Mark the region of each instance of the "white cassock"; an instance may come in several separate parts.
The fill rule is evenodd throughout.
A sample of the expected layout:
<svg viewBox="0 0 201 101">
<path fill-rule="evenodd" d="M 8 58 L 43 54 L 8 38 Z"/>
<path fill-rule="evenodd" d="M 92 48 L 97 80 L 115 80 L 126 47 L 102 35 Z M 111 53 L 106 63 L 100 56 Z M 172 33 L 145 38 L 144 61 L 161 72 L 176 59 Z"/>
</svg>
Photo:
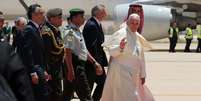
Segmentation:
<svg viewBox="0 0 201 101">
<path fill-rule="evenodd" d="M 144 78 L 146 77 L 145 66 L 145 61 L 144 57 L 143 46 L 149 46 L 146 40 L 137 32 L 131 32 L 127 26 L 125 26 L 118 31 L 114 34 L 112 36 L 108 42 L 103 45 L 108 47 L 110 56 L 111 56 L 111 60 L 109 64 L 109 68 L 107 78 L 105 84 L 101 101 L 153 101 L 153 97 L 147 99 L 145 100 L 142 96 L 145 94 L 140 94 L 144 92 L 141 92 L 144 88 L 141 84 L 140 78 Z M 127 39 L 127 43 L 123 52 L 120 51 L 119 45 L 122 39 L 123 39 L 125 38 Z"/>
</svg>

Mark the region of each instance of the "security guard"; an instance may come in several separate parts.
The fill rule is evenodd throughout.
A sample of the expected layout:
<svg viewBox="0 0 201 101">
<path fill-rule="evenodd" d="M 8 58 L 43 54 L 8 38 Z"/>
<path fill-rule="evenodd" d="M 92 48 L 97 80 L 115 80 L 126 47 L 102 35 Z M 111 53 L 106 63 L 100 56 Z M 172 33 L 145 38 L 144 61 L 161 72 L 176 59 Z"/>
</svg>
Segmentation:
<svg viewBox="0 0 201 101">
<path fill-rule="evenodd" d="M 84 11 L 80 9 L 76 8 L 71 10 L 70 11 L 70 17 L 71 23 L 68 28 L 67 26 L 66 28 L 64 38 L 65 49 L 66 53 L 66 61 L 68 69 L 67 76 L 67 80 L 65 86 L 65 96 L 64 100 L 70 101 L 71 100 L 71 96 L 75 90 L 80 100 L 81 101 L 93 101 L 91 96 L 91 92 L 87 78 L 85 70 L 85 65 L 87 60 L 93 62 L 96 68 L 96 72 L 100 75 L 102 74 L 102 69 L 99 63 L 97 63 L 93 57 L 89 54 L 87 49 L 85 43 L 83 36 L 80 30 L 79 29 L 81 25 L 83 25 L 85 19 L 84 18 Z"/>
<path fill-rule="evenodd" d="M 62 94 L 63 96 L 62 87 L 62 83 L 63 75 L 62 71 L 63 67 L 64 51 L 64 45 L 61 36 L 61 32 L 60 34 L 59 28 L 62 24 L 62 9 L 58 8 L 56 8 L 48 10 L 47 15 L 46 14 L 47 18 L 46 24 L 42 27 L 42 35 L 45 46 L 46 52 L 46 56 L 48 67 L 48 72 L 51 76 L 51 78 L 49 82 L 48 83 L 50 87 L 50 91 L 49 100 L 47 101 L 62 101 Z"/>
<path fill-rule="evenodd" d="M 185 37 L 186 41 L 186 44 L 184 52 L 191 52 L 190 49 L 190 45 L 193 38 L 193 33 L 191 27 L 191 25 L 189 23 L 186 29 L 186 33 Z"/>
<path fill-rule="evenodd" d="M 196 51 L 197 52 L 201 52 L 201 24 L 199 22 L 196 27 L 197 33 L 198 31 L 197 35 L 198 45 Z"/>
<path fill-rule="evenodd" d="M 169 29 L 168 34 L 169 32 L 169 36 L 170 44 L 169 52 L 176 52 L 175 49 L 177 43 L 179 30 L 177 26 L 176 22 L 173 22 L 170 28 Z"/>
</svg>

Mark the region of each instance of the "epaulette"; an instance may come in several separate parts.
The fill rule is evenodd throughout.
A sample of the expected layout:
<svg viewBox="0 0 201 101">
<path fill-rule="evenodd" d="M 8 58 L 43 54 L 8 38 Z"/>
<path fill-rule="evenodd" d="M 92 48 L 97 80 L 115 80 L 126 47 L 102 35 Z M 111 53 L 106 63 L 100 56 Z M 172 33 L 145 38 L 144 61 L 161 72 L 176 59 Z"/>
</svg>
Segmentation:
<svg viewBox="0 0 201 101">
<path fill-rule="evenodd" d="M 64 40 L 72 41 L 74 39 L 74 35 L 73 35 L 75 32 L 72 28 L 68 27 L 67 29 L 66 27 L 65 33 L 66 33 L 64 37 Z"/>
<path fill-rule="evenodd" d="M 69 29 L 67 34 L 68 36 L 72 36 L 74 32 L 74 30 L 73 29 Z"/>
<path fill-rule="evenodd" d="M 80 31 L 76 28 L 71 26 L 66 26 L 66 27 L 69 31 L 70 29 L 74 31 Z"/>
<path fill-rule="evenodd" d="M 43 35 L 47 35 L 51 36 L 51 29 L 47 26 L 46 25 L 42 27 L 41 34 Z"/>
<path fill-rule="evenodd" d="M 67 36 L 73 36 L 73 33 L 76 31 L 70 26 L 66 26 L 64 29 L 65 32 Z"/>
</svg>

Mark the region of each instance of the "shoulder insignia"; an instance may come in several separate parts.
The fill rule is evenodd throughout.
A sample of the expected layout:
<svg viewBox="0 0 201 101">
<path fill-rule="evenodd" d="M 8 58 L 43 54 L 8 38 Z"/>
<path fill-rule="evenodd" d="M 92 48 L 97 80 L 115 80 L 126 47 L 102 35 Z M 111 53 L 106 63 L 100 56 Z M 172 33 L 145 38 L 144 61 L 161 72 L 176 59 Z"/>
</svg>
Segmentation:
<svg viewBox="0 0 201 101">
<path fill-rule="evenodd" d="M 73 33 L 74 33 L 73 29 L 69 29 L 68 34 L 67 32 L 67 36 L 66 36 L 68 41 L 72 41 L 74 37 Z"/>
</svg>

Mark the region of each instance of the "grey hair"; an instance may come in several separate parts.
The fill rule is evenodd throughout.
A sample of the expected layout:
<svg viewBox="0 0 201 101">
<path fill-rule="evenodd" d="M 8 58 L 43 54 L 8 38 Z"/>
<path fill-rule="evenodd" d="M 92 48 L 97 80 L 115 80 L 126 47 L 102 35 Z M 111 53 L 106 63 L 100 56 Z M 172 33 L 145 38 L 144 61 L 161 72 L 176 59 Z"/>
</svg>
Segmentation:
<svg viewBox="0 0 201 101">
<path fill-rule="evenodd" d="M 23 23 L 27 24 L 27 19 L 23 17 L 18 17 L 15 19 L 15 23 L 23 22 Z"/>
<path fill-rule="evenodd" d="M 97 16 L 97 13 L 101 10 L 105 9 L 105 6 L 101 4 L 94 6 L 91 11 L 92 16 Z"/>
<path fill-rule="evenodd" d="M 138 14 L 134 13 L 133 12 L 130 16 L 129 14 L 129 17 L 127 21 L 128 22 L 134 19 L 136 20 L 140 20 L 140 16 Z"/>
</svg>

